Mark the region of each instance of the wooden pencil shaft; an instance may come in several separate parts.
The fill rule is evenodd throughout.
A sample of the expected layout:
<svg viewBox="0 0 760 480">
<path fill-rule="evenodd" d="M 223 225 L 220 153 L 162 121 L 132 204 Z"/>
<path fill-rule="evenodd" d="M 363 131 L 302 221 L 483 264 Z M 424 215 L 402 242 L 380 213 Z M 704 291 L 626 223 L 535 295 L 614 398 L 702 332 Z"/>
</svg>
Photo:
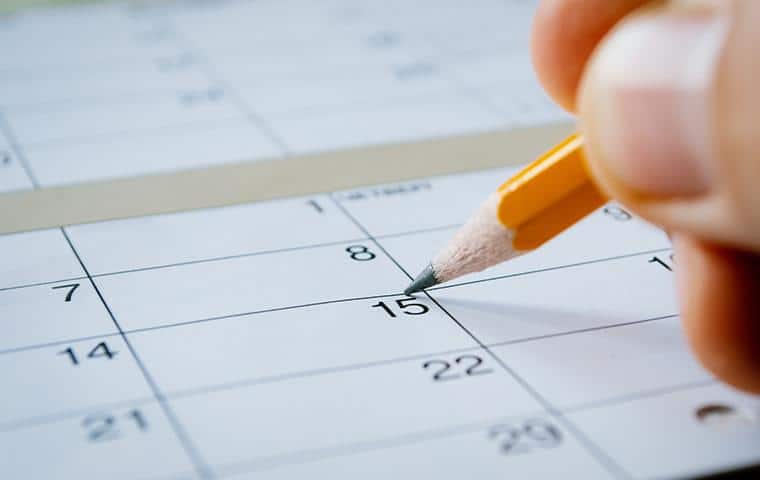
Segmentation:
<svg viewBox="0 0 760 480">
<path fill-rule="evenodd" d="M 501 196 L 497 211 L 498 219 L 502 225 L 514 231 L 513 248 L 521 251 L 534 249 L 552 238 L 605 203 L 606 199 L 593 183 L 586 164 L 582 139 L 578 134 L 573 134 L 530 164 L 497 189 Z"/>
</svg>

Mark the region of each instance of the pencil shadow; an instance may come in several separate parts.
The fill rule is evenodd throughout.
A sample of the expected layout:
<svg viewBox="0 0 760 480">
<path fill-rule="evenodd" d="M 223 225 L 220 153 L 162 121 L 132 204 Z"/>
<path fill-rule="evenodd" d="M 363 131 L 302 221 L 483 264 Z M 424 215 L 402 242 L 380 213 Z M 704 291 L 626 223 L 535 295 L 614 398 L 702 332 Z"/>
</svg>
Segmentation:
<svg viewBox="0 0 760 480">
<path fill-rule="evenodd" d="M 595 312 L 589 309 L 579 310 L 568 308 L 549 307 L 501 302 L 483 301 L 452 297 L 447 297 L 441 301 L 443 306 L 450 309 L 453 316 L 467 324 L 477 324 L 478 334 L 505 341 L 518 337 L 551 334 L 629 322 L 636 319 L 627 318 L 622 315 L 609 312 Z"/>
</svg>

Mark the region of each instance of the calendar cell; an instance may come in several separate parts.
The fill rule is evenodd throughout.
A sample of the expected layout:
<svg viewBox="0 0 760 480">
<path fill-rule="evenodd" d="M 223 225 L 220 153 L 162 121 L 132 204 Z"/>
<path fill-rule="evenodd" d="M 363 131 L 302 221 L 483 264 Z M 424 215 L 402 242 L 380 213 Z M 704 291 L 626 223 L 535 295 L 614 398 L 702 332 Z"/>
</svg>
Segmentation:
<svg viewBox="0 0 760 480">
<path fill-rule="evenodd" d="M 114 334 L 117 330 L 102 303 L 88 280 L 84 278 L 53 283 L 31 287 L 0 290 L 0 351 L 14 349 L 84 337 Z"/>
<path fill-rule="evenodd" d="M 635 256 L 622 259 L 500 279 L 449 288 L 434 289 L 429 292 L 456 318 L 486 344 L 510 341 L 631 322 L 672 315 L 678 311 L 673 295 L 662 295 L 671 289 L 671 274 L 655 270 L 647 261 L 648 256 Z M 584 281 L 575 281 L 579 277 Z"/>
<path fill-rule="evenodd" d="M 450 99 L 445 97 L 437 100 L 417 101 L 402 101 L 383 107 L 377 107 L 337 113 L 273 117 L 270 121 L 271 125 L 286 138 L 292 151 L 298 153 L 314 152 L 382 143 L 391 143 L 407 141 L 414 139 L 440 137 L 449 134 L 493 130 L 502 122 L 499 117 L 469 100 Z"/>
<path fill-rule="evenodd" d="M 338 208 L 327 195 L 314 195 L 283 200 L 163 215 L 152 216 L 67 227 L 73 242 L 88 268 L 93 275 L 150 267 L 303 247 L 337 242 L 362 240 L 365 236 Z M 121 245 L 117 253 L 112 250 L 115 244 Z"/>
<path fill-rule="evenodd" d="M 538 84 L 535 79 L 530 79 L 519 85 L 506 85 L 496 84 L 479 90 L 484 100 L 514 120 L 515 125 L 528 126 L 550 123 L 572 123 L 573 117 L 568 113 L 560 109 Z"/>
<path fill-rule="evenodd" d="M 90 11 L 71 9 L 61 12 L 51 10 L 21 17 L 12 29 L 2 33 L 0 44 L 14 46 L 4 50 L 4 55 L 0 59 L 0 69 L 12 72 L 53 72 L 59 70 L 86 69 L 95 66 L 100 69 L 129 60 L 165 55 L 176 50 L 178 39 L 175 31 L 163 18 L 156 16 L 139 20 L 126 15 L 125 9 L 112 6 L 95 7 Z"/>
<path fill-rule="evenodd" d="M 155 133 L 129 137 L 94 140 L 77 144 L 30 147 L 26 149 L 29 161 L 43 187 L 60 185 L 196 168 L 227 163 L 277 157 L 280 153 L 279 148 L 248 121 L 225 121 L 210 127 L 186 127 L 179 131 Z"/>
<path fill-rule="evenodd" d="M 484 192 L 495 190 L 501 182 L 517 169 L 513 167 L 481 171 L 455 176 L 444 176 L 401 183 L 387 184 L 339 192 L 334 195 L 348 211 L 374 236 L 393 235 L 408 232 L 446 227 L 463 223 L 483 200 Z M 396 215 L 387 215 L 388 211 L 400 212 Z M 457 198 L 457 202 L 448 202 L 449 198 Z"/>
<path fill-rule="evenodd" d="M 112 101 L 137 101 L 154 92 L 162 92 L 166 94 L 175 94 L 179 92 L 200 91 L 209 88 L 209 80 L 205 72 L 198 68 L 197 59 L 189 53 L 181 52 L 152 60 L 145 60 L 132 64 L 120 65 L 111 69 L 88 71 L 58 71 L 55 77 L 31 74 L 7 75 L 0 79 L 0 103 L 9 114 L 18 114 L 30 112 L 43 112 L 55 108 L 83 106 Z M 150 120 L 150 115 L 143 115 L 140 120 Z"/>
<path fill-rule="evenodd" d="M 391 65 L 360 65 L 354 68 L 352 72 L 337 76 L 332 72 L 318 74 L 310 73 L 281 79 L 275 82 L 254 82 L 240 89 L 242 95 L 257 112 L 266 115 L 297 114 L 313 115 L 318 112 L 331 112 L 377 107 L 401 99 L 427 97 L 444 95 L 455 87 L 450 79 L 439 71 L 443 67 L 434 61 L 423 57 L 403 60 Z"/>
<path fill-rule="evenodd" d="M 191 464 L 159 407 L 152 403 L 135 403 L 128 406 L 113 408 L 98 408 L 50 423 L 43 423 L 8 431 L 0 431 L 0 477 L 5 478 L 70 478 L 157 479 L 170 477 L 179 480 L 196 478 Z M 44 452 L 44 461 L 40 456 L 40 452 Z"/>
<path fill-rule="evenodd" d="M 456 355 L 417 360 L 301 378 L 221 391 L 172 400 L 173 407 L 191 435 L 197 439 L 210 464 L 218 466 L 254 461 L 262 461 L 311 451 L 348 446 L 358 443 L 383 441 L 415 434 L 482 422 L 509 416 L 540 414 L 542 409 L 525 390 L 485 354 L 476 351 L 471 354 L 483 361 L 474 369 L 485 373 L 460 376 L 454 379 L 437 381 L 432 378 L 441 366 L 424 368 L 425 364 L 437 360 L 454 364 Z M 468 359 L 467 369 L 477 363 Z"/>
<path fill-rule="evenodd" d="M 242 50 L 238 44 L 226 48 L 215 57 L 215 66 L 224 77 L 235 79 L 235 84 L 243 91 L 250 91 L 253 87 L 276 88 L 278 84 L 291 85 L 287 98 L 281 98 L 283 104 L 292 104 L 294 97 L 306 102 L 306 106 L 320 100 L 302 95 L 299 90 L 316 88 L 322 92 L 332 86 L 353 89 L 361 84 L 353 85 L 347 80 L 352 76 L 357 76 L 365 82 L 371 81 L 381 88 L 400 87 L 392 82 L 396 78 L 394 68 L 424 60 L 440 60 L 428 46 L 404 45 L 402 49 L 395 45 L 375 45 L 382 43 L 388 44 L 397 41 L 395 32 L 380 30 L 369 34 L 365 33 L 340 41 L 341 44 L 354 43 L 364 50 L 362 54 L 335 52 L 328 58 L 314 56 L 303 50 L 303 44 L 272 50 L 262 46 Z M 432 85 L 451 88 L 452 84 L 443 80 L 451 80 L 448 75 L 424 75 L 416 78 L 423 80 L 428 76 Z M 277 108 L 269 98 L 265 102 L 279 112 L 292 111 L 292 109 Z M 381 78 L 371 79 L 366 76 L 370 72 Z M 416 73 L 434 73 L 429 69 L 424 69 Z M 256 62 L 247 62 L 243 60 L 254 57 Z M 312 82 L 320 82 L 321 86 L 313 86 Z M 254 107 L 260 108 L 259 104 L 253 103 Z M 425 97 L 432 92 L 424 92 Z"/>
<path fill-rule="evenodd" d="M 592 214 L 550 241 L 539 249 L 490 268 L 484 271 L 464 276 L 451 282 L 457 284 L 529 272 L 537 272 L 558 267 L 594 262 L 635 254 L 642 254 L 645 258 L 640 260 L 644 265 L 653 266 L 647 262 L 657 255 L 669 257 L 670 242 L 662 231 L 633 217 L 620 207 L 611 205 Z M 453 227 L 401 237 L 383 238 L 382 243 L 394 257 L 409 271 L 420 272 L 434 255 L 449 242 L 458 227 Z M 628 220 L 617 220 L 604 210 L 620 213 Z M 649 268 L 659 274 L 659 269 Z M 673 286 L 666 285 L 669 292 Z M 663 278 L 670 280 L 672 275 Z"/>
<path fill-rule="evenodd" d="M 568 417 L 615 460 L 636 478 L 689 478 L 723 470 L 726 464 L 741 466 L 760 462 L 760 429 L 758 423 L 760 416 L 760 402 L 757 397 L 740 394 L 728 388 L 717 385 L 690 389 L 572 413 Z M 666 365 L 656 364 L 652 368 L 662 370 Z"/>
<path fill-rule="evenodd" d="M 222 88 L 207 84 L 204 88 L 160 95 L 150 95 L 143 98 L 97 103 L 37 111 L 15 112 L 8 117 L 19 142 L 28 147 L 37 144 L 50 144 L 65 145 L 103 137 L 117 138 L 155 132 L 172 127 L 176 128 L 188 125 L 206 125 L 212 127 L 217 123 L 233 120 L 244 121 L 244 116 L 229 100 Z"/>
<path fill-rule="evenodd" d="M 70 279 L 82 279 L 85 275 L 70 247 L 59 229 L 51 229 L 0 236 L 0 289 L 37 283 L 54 282 Z"/>
<path fill-rule="evenodd" d="M 671 318 L 550 338 L 492 348 L 494 352 L 508 364 L 517 370 L 529 383 L 555 406 L 564 409 L 580 407 L 617 398 L 662 390 L 683 385 L 709 381 L 711 377 L 696 361 L 685 342 L 678 318 Z M 652 374 L 655 365 L 667 365 L 667 369 L 657 369 L 657 374 Z"/>
<path fill-rule="evenodd" d="M 356 242 L 249 256 L 224 260 L 98 277 L 96 281 L 115 314 L 126 329 L 138 329 L 294 306 L 329 302 L 338 300 L 399 294 L 409 279 L 370 242 Z M 329 276 L 330 282 L 324 281 Z"/>
<path fill-rule="evenodd" d="M 93 339 L 8 353 L 0 355 L 0 377 L 4 381 L 3 408 L 0 412 L 0 427 L 14 425 L 74 411 L 84 411 L 104 405 L 113 405 L 136 400 L 152 398 L 152 394 L 127 346 L 119 336 L 113 335 Z"/>
<path fill-rule="evenodd" d="M 415 299 L 401 296 L 341 302 L 213 321 L 192 325 L 130 334 L 130 339 L 160 385 L 168 392 L 284 376 L 391 360 L 459 349 L 477 347 L 476 343 L 453 321 L 426 298 Z M 167 345 L 171 345 L 171 355 L 166 355 Z"/>
<path fill-rule="evenodd" d="M 471 49 L 467 54 L 455 55 L 451 62 L 453 71 L 462 82 L 471 87 L 479 90 L 501 84 L 503 90 L 508 90 L 516 82 L 529 83 L 525 80 L 531 79 L 535 80 L 529 53 L 521 49 L 511 50 L 499 47 L 483 51 L 478 48 Z"/>
<path fill-rule="evenodd" d="M 547 417 L 499 419 L 486 426 L 432 438 L 414 438 L 394 443 L 361 444 L 344 452 L 334 452 L 334 456 L 322 459 L 317 454 L 296 459 L 292 464 L 268 469 L 263 465 L 261 470 L 231 476 L 233 480 L 259 479 L 276 480 L 311 477 L 316 478 L 381 480 L 391 478 L 468 478 L 491 479 L 516 478 L 545 479 L 568 478 L 604 479 L 615 478 L 584 450 L 572 436 Z"/>
</svg>

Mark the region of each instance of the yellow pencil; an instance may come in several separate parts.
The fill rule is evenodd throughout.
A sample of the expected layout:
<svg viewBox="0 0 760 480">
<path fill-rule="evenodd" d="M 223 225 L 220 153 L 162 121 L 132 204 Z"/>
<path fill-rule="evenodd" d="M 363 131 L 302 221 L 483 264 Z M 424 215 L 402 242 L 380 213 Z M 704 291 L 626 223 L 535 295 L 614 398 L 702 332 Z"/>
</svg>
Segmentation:
<svg viewBox="0 0 760 480">
<path fill-rule="evenodd" d="M 601 206 L 608 200 L 595 186 L 587 169 L 581 136 L 573 134 L 551 150 L 541 156 L 499 187 L 455 234 L 448 244 L 437 254 L 406 290 L 404 294 L 411 294 L 469 273 L 479 271 L 535 249 Z"/>
</svg>

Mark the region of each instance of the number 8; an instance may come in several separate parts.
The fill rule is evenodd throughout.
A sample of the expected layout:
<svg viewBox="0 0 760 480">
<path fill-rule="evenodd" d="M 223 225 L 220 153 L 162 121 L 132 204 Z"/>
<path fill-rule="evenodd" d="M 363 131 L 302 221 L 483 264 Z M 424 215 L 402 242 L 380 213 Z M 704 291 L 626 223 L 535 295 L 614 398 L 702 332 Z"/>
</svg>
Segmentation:
<svg viewBox="0 0 760 480">
<path fill-rule="evenodd" d="M 349 253 L 352 260 L 359 261 L 369 261 L 374 259 L 377 256 L 372 252 L 365 246 L 361 245 L 353 245 L 346 248 L 345 251 Z"/>
</svg>

